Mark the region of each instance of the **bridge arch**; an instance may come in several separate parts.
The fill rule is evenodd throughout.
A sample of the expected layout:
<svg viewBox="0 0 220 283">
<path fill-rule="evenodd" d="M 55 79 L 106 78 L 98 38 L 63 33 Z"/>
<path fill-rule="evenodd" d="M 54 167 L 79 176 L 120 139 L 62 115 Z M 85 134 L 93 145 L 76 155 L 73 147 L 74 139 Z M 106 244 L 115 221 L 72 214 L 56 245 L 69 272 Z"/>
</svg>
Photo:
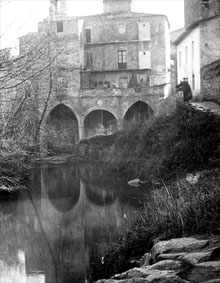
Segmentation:
<svg viewBox="0 0 220 283">
<path fill-rule="evenodd" d="M 71 210 L 75 207 L 78 202 L 80 198 L 80 181 L 77 169 L 67 164 L 63 164 L 62 166 L 52 166 L 42 169 L 42 176 L 49 200 L 52 205 L 57 211 L 65 213 Z"/>
<path fill-rule="evenodd" d="M 62 103 L 60 103 L 53 108 L 48 114 L 46 118 L 44 130 L 45 130 L 44 136 L 49 152 L 61 153 L 67 153 L 72 152 L 79 140 L 79 127 L 78 120 L 75 114 L 71 109 L 71 108 Z"/>
<path fill-rule="evenodd" d="M 123 129 L 128 129 L 132 127 L 137 124 L 141 123 L 145 123 L 150 117 L 154 115 L 154 111 L 153 110 L 146 102 L 142 101 L 138 100 L 140 101 L 137 101 L 130 106 L 126 112 L 123 119 Z"/>
<path fill-rule="evenodd" d="M 111 111 L 103 109 L 98 108 L 93 110 L 88 113 L 87 114 L 84 119 L 84 126 L 85 136 L 86 138 L 97 135 L 107 135 L 117 131 L 117 120 L 114 114 L 111 113 Z"/>
</svg>

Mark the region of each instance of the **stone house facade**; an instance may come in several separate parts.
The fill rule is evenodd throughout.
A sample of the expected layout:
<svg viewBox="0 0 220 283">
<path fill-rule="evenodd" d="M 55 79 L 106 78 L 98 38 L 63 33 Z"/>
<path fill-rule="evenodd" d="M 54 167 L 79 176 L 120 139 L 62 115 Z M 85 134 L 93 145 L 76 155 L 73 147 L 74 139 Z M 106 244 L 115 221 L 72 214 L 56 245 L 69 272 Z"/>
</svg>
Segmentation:
<svg viewBox="0 0 220 283">
<path fill-rule="evenodd" d="M 169 25 L 166 17 L 161 15 L 150 15 L 142 13 L 137 13 L 129 11 L 118 11 L 84 18 L 83 23 L 83 29 L 81 33 L 81 49 L 83 53 L 82 59 L 81 84 L 81 88 L 121 88 L 144 87 L 152 87 L 156 85 L 166 84 L 170 83 L 170 64 Z M 168 87 L 166 93 L 168 96 Z"/>
<path fill-rule="evenodd" d="M 203 80 L 201 70 L 206 66 L 220 59 L 220 2 L 217 0 L 193 0 L 189 1 L 185 0 L 185 30 L 175 41 L 176 46 L 177 66 L 177 76 L 178 82 L 187 78 L 190 85 L 195 99 L 202 99 L 204 90 L 203 87 Z"/>
<path fill-rule="evenodd" d="M 45 44 L 49 52 L 47 57 L 53 58 L 50 69 L 52 81 L 50 98 L 43 122 L 43 127 L 52 128 L 52 135 L 49 139 L 50 141 L 57 140 L 57 144 L 62 149 L 77 143 L 84 138 L 99 134 L 110 134 L 140 120 L 145 121 L 152 115 L 157 115 L 160 111 L 161 101 L 170 94 L 170 43 L 169 24 L 166 16 L 131 12 L 131 0 L 103 0 L 103 14 L 81 17 L 67 17 L 66 12 L 66 0 L 51 0 L 50 16 L 38 25 L 38 33 L 28 34 L 20 38 L 20 55 L 25 54 L 33 47 L 35 42 L 40 46 Z M 44 108 L 48 93 L 50 73 L 46 73 L 36 80 L 38 97 L 39 113 L 44 113 Z"/>
</svg>

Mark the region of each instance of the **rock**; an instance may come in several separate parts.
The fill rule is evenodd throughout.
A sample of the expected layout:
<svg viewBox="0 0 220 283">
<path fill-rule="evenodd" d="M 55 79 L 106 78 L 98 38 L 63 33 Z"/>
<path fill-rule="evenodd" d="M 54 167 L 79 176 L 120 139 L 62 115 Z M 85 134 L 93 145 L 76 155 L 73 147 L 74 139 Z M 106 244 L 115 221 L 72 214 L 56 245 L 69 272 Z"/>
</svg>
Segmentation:
<svg viewBox="0 0 220 283">
<path fill-rule="evenodd" d="M 139 278 L 145 278 L 153 273 L 150 270 L 149 272 L 147 268 L 133 268 L 135 269 L 131 269 L 121 274 L 116 274 L 118 275 L 113 276 L 113 279 L 121 280 L 122 279 Z"/>
<path fill-rule="evenodd" d="M 200 252 L 192 253 L 187 253 L 179 257 L 179 259 L 187 263 L 189 263 L 193 265 L 207 261 L 209 261 L 211 259 L 213 252 L 213 250 L 209 250 Z"/>
<path fill-rule="evenodd" d="M 164 274 L 158 275 L 160 274 L 157 274 L 147 277 L 147 281 L 145 282 L 158 283 L 193 283 L 189 281 L 187 281 L 181 278 L 175 274 Z"/>
<path fill-rule="evenodd" d="M 220 238 L 211 237 L 207 240 L 192 238 L 173 239 L 168 241 L 162 241 L 155 243 L 150 253 L 147 253 L 141 258 L 140 263 L 141 267 L 131 269 L 121 274 L 118 274 L 107 280 L 101 280 L 96 283 L 166 283 L 220 283 Z M 152 261 L 154 264 L 150 265 Z"/>
<path fill-rule="evenodd" d="M 150 263 L 151 256 L 150 253 L 145 253 L 145 254 L 140 260 L 140 264 L 139 262 L 140 267 L 144 267 L 149 265 Z"/>
<path fill-rule="evenodd" d="M 183 256 L 187 254 L 188 253 L 167 253 L 169 254 L 161 253 L 163 254 L 159 254 L 156 259 L 156 263 L 157 262 L 165 260 L 178 260 Z"/>
<path fill-rule="evenodd" d="M 118 283 L 118 281 L 117 280 L 109 279 L 102 279 L 96 282 L 97 283 Z"/>
<path fill-rule="evenodd" d="M 127 183 L 131 186 L 140 186 L 141 182 L 140 179 L 137 178 L 137 179 L 132 180 Z"/>
<path fill-rule="evenodd" d="M 203 282 L 204 283 L 219 283 L 220 281 L 220 279 L 214 279 L 212 280 L 211 280 Z"/>
<path fill-rule="evenodd" d="M 151 256 L 154 260 L 159 254 L 166 253 L 172 253 L 187 252 L 200 249 L 204 247 L 208 244 L 208 240 L 198 240 L 194 238 L 176 238 L 178 239 L 174 239 L 166 241 L 161 241 L 155 244 L 152 249 L 151 252 Z"/>
<path fill-rule="evenodd" d="M 131 279 L 124 280 L 120 281 L 116 281 L 119 283 L 144 283 L 149 282 L 145 279 L 141 278 L 133 278 Z"/>
<path fill-rule="evenodd" d="M 148 270 L 176 270 L 174 271 L 178 270 L 179 271 L 183 269 L 184 265 L 181 261 L 173 260 L 165 260 L 158 262 L 149 267 Z"/>
<path fill-rule="evenodd" d="M 215 279 L 218 279 L 220 283 L 220 262 L 218 261 L 208 261 L 210 262 L 206 262 L 197 264 L 188 270 L 183 272 L 179 274 L 181 278 L 185 279 L 189 281 L 197 282 L 199 283 L 204 282 Z"/>
<path fill-rule="evenodd" d="M 187 252 L 181 253 L 176 253 L 172 254 L 172 253 L 165 254 L 161 254 L 156 258 L 156 262 L 162 261 L 165 260 L 180 260 L 186 263 L 193 264 L 201 263 L 206 261 L 219 259 L 220 248 L 218 247 L 214 248 L 213 248 L 201 251 L 202 252 L 195 252 L 185 253 Z"/>
</svg>

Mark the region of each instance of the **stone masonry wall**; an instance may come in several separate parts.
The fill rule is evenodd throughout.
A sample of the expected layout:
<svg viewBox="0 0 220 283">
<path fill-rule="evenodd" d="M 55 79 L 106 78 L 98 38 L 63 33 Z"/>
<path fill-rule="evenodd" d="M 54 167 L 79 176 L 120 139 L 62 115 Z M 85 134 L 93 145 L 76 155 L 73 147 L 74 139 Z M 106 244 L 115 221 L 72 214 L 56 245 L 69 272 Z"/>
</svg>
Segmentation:
<svg viewBox="0 0 220 283">
<path fill-rule="evenodd" d="M 127 50 L 127 69 L 139 69 L 139 59 L 138 55 L 140 50 L 147 50 L 151 52 L 151 70 L 156 75 L 161 75 L 165 74 L 166 68 L 165 32 L 165 19 L 163 16 L 151 17 L 149 16 L 145 17 L 136 15 L 138 16 L 127 17 L 123 17 L 108 19 L 98 17 L 85 19 L 84 29 L 89 28 L 91 29 L 91 43 L 85 45 L 85 52 L 92 52 L 93 70 L 118 70 L 117 62 L 118 64 L 117 51 L 120 50 Z M 138 23 L 141 22 L 150 22 L 150 40 L 139 41 L 139 34 Z M 125 29 L 122 34 L 119 27 L 123 23 Z"/>
<path fill-rule="evenodd" d="M 202 82 L 203 96 L 204 100 L 213 100 L 220 104 L 220 60 L 217 60 L 217 61 L 205 67 L 201 70 L 201 76 Z"/>
<path fill-rule="evenodd" d="M 201 55 L 201 68 L 219 59 L 220 57 L 220 50 L 219 52 L 220 44 L 220 36 L 219 38 L 220 32 L 220 14 L 218 17 L 202 23 L 201 26 L 201 41 L 200 45 Z"/>
<path fill-rule="evenodd" d="M 195 22 L 202 19 L 206 19 L 214 16 L 219 14 L 220 12 L 220 4 L 219 0 L 209 0 L 209 7 L 207 8 L 202 6 L 202 0 L 186 0 L 184 1 L 185 19 L 185 27 L 187 28 Z"/>
</svg>

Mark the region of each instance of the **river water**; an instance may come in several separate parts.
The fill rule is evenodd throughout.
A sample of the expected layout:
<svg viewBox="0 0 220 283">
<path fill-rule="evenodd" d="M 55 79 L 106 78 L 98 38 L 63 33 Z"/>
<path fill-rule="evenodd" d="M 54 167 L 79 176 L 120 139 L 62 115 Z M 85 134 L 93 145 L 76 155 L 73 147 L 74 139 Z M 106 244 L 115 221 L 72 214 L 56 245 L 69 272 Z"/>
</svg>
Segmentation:
<svg viewBox="0 0 220 283">
<path fill-rule="evenodd" d="M 148 193 L 143 189 L 129 186 L 117 176 L 109 172 L 108 168 L 91 164 L 76 165 L 71 164 L 47 165 L 30 170 L 30 183 L 29 190 L 22 191 L 16 199 L 8 201 L 1 201 L 0 207 L 0 283 L 64 283 L 91 282 L 90 270 L 102 257 L 106 248 L 114 241 L 118 239 L 128 228 L 129 221 L 133 219 L 136 210 Z"/>
</svg>

